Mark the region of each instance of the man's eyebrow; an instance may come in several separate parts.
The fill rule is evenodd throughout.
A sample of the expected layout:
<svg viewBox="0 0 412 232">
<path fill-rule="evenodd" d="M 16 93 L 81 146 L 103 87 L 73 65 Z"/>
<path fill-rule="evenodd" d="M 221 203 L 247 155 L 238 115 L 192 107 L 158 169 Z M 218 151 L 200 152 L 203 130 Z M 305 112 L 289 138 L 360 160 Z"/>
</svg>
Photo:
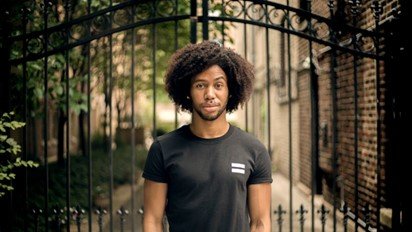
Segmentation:
<svg viewBox="0 0 412 232">
<path fill-rule="evenodd" d="M 193 83 L 200 82 L 206 82 L 206 80 L 204 79 L 196 79 L 198 80 L 193 80 L 192 84 Z"/>
<path fill-rule="evenodd" d="M 213 80 L 216 81 L 217 81 L 221 79 L 225 80 L 228 78 L 224 78 L 226 77 L 222 75 L 217 77 Z"/>
<path fill-rule="evenodd" d="M 226 77 L 224 75 L 220 75 L 220 76 L 215 77 L 213 81 L 217 81 L 223 79 L 221 80 L 226 80 Z M 208 80 L 201 78 L 199 79 L 194 79 L 192 83 L 201 82 L 207 82 Z"/>
</svg>

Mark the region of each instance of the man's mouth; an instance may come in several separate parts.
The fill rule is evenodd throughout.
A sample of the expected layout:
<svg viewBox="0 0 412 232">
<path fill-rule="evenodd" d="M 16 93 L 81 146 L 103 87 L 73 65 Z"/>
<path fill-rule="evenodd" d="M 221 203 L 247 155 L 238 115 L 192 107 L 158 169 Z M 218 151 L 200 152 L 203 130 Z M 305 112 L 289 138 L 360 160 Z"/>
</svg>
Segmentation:
<svg viewBox="0 0 412 232">
<path fill-rule="evenodd" d="M 219 106 L 218 104 L 205 104 L 201 107 L 206 111 L 210 111 L 211 112 L 217 110 Z"/>
</svg>

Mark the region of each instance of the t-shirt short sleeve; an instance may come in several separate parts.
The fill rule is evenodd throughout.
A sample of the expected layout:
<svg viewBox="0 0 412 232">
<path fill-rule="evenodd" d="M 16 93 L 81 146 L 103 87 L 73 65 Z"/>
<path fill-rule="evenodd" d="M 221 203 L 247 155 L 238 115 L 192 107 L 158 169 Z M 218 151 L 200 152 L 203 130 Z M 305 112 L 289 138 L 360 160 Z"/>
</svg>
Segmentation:
<svg viewBox="0 0 412 232">
<path fill-rule="evenodd" d="M 159 142 L 155 141 L 151 146 L 148 153 L 147 159 L 145 164 L 144 171 L 142 176 L 146 179 L 151 180 L 157 182 L 167 183 L 169 181 L 168 180 L 165 168 L 163 156 L 161 146 Z"/>
<path fill-rule="evenodd" d="M 267 183 L 272 183 L 271 161 L 268 153 L 265 149 L 265 151 L 258 154 L 256 158 L 254 167 L 252 172 L 247 182 L 248 185 L 252 184 Z"/>
</svg>

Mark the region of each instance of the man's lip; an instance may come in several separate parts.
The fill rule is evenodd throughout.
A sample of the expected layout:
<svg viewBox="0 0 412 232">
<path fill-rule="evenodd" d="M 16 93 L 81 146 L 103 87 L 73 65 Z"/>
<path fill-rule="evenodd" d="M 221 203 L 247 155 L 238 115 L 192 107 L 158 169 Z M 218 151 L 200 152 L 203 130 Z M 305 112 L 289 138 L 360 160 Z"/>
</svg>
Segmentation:
<svg viewBox="0 0 412 232">
<path fill-rule="evenodd" d="M 212 108 L 219 107 L 219 105 L 217 104 L 213 105 L 204 105 L 201 107 L 206 108 Z"/>
<path fill-rule="evenodd" d="M 218 109 L 218 105 L 203 105 L 202 108 L 207 111 L 214 111 Z"/>
<path fill-rule="evenodd" d="M 218 105 L 203 105 L 203 107 L 206 107 L 204 108 L 209 107 L 218 107 Z"/>
<path fill-rule="evenodd" d="M 202 107 L 217 107 L 220 105 L 218 104 L 203 104 Z"/>
</svg>

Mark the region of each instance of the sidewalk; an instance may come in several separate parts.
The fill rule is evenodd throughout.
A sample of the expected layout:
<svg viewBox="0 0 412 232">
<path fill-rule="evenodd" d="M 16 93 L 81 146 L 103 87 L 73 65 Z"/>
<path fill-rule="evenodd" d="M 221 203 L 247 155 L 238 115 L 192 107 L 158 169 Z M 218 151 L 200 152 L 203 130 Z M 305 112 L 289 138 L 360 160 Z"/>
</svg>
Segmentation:
<svg viewBox="0 0 412 232">
<path fill-rule="evenodd" d="M 286 214 L 283 214 L 283 219 L 282 232 L 286 231 L 290 231 L 290 215 L 289 211 L 290 195 L 290 183 L 288 179 L 282 175 L 278 173 L 273 173 L 272 194 L 272 232 L 280 231 L 278 221 L 278 215 L 273 213 L 274 211 L 278 209 L 279 203 L 282 207 L 282 209 L 286 211 Z M 293 217 L 292 219 L 293 223 L 293 231 L 301 231 L 299 216 L 296 212 L 302 204 L 307 211 L 309 212 L 305 214 L 305 219 L 303 231 L 312 231 L 312 225 L 311 218 L 312 220 L 311 205 L 311 195 L 308 196 L 301 191 L 294 185 L 292 189 Z M 314 225 L 315 231 L 322 231 L 322 226 L 320 218 L 320 214 L 317 213 L 317 210 L 321 207 L 322 201 L 321 199 L 315 197 L 314 210 L 315 215 L 314 221 Z M 333 231 L 333 225 L 332 210 L 330 210 L 325 225 L 325 231 Z M 337 220 L 337 231 L 343 231 L 343 225 Z"/>
</svg>

